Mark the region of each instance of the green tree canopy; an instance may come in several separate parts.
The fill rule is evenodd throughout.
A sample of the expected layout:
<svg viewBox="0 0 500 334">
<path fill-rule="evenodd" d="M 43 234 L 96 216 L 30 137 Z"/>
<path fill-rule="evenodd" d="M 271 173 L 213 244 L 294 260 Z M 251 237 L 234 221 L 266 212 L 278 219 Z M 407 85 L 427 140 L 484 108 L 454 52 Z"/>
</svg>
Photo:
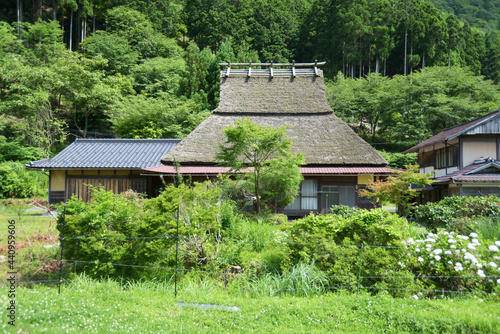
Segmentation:
<svg viewBox="0 0 500 334">
<path fill-rule="evenodd" d="M 226 127 L 223 131 L 226 137 L 226 142 L 219 145 L 219 151 L 216 156 L 219 165 L 231 167 L 230 173 L 235 173 L 235 181 L 244 195 L 250 195 L 254 197 L 254 209 L 259 214 L 264 206 L 271 205 L 285 206 L 292 203 L 298 192 L 299 185 L 303 178 L 300 172 L 300 165 L 304 163 L 303 155 L 290 152 L 292 145 L 290 140 L 286 138 L 286 127 L 275 128 L 263 126 L 253 123 L 247 118 L 234 121 L 236 125 Z"/>
</svg>

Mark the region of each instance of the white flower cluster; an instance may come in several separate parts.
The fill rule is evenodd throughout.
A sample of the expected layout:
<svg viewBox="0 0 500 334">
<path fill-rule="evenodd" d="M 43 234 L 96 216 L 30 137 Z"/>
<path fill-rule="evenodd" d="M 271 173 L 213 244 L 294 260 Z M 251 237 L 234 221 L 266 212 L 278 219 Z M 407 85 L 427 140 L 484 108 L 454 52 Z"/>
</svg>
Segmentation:
<svg viewBox="0 0 500 334">
<path fill-rule="evenodd" d="M 441 262 L 445 267 L 447 266 L 457 272 L 467 271 L 476 273 L 479 277 L 484 278 L 488 277 L 488 273 L 495 269 L 500 272 L 500 266 L 495 262 L 491 260 L 486 266 L 486 262 L 481 263 L 480 259 L 484 257 L 485 261 L 491 255 L 481 256 L 482 252 L 486 251 L 486 245 L 482 247 L 477 233 L 472 233 L 468 236 L 460 235 L 455 236 L 453 232 L 442 232 L 436 234 L 430 232 L 425 239 L 419 240 L 410 239 L 405 243 L 410 246 L 415 244 L 414 251 L 420 255 L 417 259 L 421 265 L 435 265 Z M 489 245 L 487 249 L 491 252 L 499 252 L 500 241 L 496 241 L 494 245 Z M 427 254 L 421 252 L 424 247 Z M 496 282 L 500 285 L 500 278 Z M 450 249 L 445 249 L 447 244 Z M 492 259 L 499 259 L 497 256 Z M 443 240 L 445 234 L 447 238 Z M 439 247 L 444 245 L 444 249 Z M 489 282 L 494 282 L 490 278 Z"/>
</svg>

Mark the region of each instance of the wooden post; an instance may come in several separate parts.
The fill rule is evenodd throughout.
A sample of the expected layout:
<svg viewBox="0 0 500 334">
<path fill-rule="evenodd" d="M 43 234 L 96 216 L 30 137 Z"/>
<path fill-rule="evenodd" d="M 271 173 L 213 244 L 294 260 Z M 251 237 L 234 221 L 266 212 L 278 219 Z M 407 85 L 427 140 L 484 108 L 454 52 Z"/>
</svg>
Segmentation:
<svg viewBox="0 0 500 334">
<path fill-rule="evenodd" d="M 178 253 L 179 235 L 179 217 L 180 205 L 178 206 L 177 215 L 177 229 L 176 248 L 176 255 L 175 262 L 176 260 L 175 269 L 175 285 L 174 289 L 175 293 L 175 298 L 177 295 L 177 281 L 178 263 Z"/>
<path fill-rule="evenodd" d="M 292 63 L 292 75 L 295 79 L 296 76 L 295 67 L 295 60 L 293 60 Z"/>
<path fill-rule="evenodd" d="M 64 207 L 63 215 L 63 226 L 61 236 L 61 243 L 60 262 L 59 283 L 58 290 L 58 295 L 60 295 L 61 286 L 62 282 L 62 266 L 63 254 L 64 236 L 65 225 L 66 213 L 66 207 Z"/>
<path fill-rule="evenodd" d="M 228 67 L 226 71 L 226 77 L 229 77 L 230 73 L 231 65 L 231 63 L 232 62 L 228 61 Z"/>
</svg>

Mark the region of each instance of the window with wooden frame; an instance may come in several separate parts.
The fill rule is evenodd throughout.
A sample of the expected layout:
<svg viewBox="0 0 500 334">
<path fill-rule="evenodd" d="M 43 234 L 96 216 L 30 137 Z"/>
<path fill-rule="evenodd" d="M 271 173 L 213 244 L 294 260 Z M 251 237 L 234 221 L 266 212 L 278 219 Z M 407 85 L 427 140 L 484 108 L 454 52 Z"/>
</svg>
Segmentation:
<svg viewBox="0 0 500 334">
<path fill-rule="evenodd" d="M 458 152 L 457 148 L 453 146 L 449 146 L 449 147 L 441 149 L 435 151 L 435 168 L 438 169 L 450 167 L 455 166 L 457 166 L 457 152 Z"/>
<path fill-rule="evenodd" d="M 318 180 L 314 179 L 306 179 L 302 181 L 300 188 L 299 194 L 295 199 L 293 203 L 285 207 L 285 211 L 314 211 L 318 210 Z"/>
</svg>

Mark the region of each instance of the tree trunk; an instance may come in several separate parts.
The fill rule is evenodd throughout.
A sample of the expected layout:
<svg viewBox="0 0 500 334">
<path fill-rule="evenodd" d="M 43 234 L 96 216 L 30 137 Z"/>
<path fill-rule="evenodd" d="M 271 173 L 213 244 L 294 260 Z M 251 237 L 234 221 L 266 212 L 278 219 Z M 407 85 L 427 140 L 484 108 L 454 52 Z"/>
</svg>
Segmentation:
<svg viewBox="0 0 500 334">
<path fill-rule="evenodd" d="M 422 56 L 422 69 L 425 69 L 425 51 Z"/>
<path fill-rule="evenodd" d="M 412 75 L 413 69 L 413 43 L 411 43 L 410 52 L 411 58 L 410 56 L 412 63 L 411 61 L 410 68 L 410 75 Z"/>
<path fill-rule="evenodd" d="M 342 65 L 344 77 L 348 77 L 347 76 L 346 74 L 347 74 L 345 62 L 345 42 L 343 42 L 342 53 Z"/>
<path fill-rule="evenodd" d="M 93 2 L 93 10 L 92 25 L 92 33 L 95 34 L 95 13 L 96 9 L 95 0 Z"/>
<path fill-rule="evenodd" d="M 361 37 L 360 35 L 359 42 L 359 58 L 360 56 L 359 65 L 359 78 L 362 78 L 362 65 L 361 48 Z"/>
<path fill-rule="evenodd" d="M 72 51 L 73 29 L 73 12 L 74 12 L 73 8 L 71 9 L 70 22 L 69 40 L 69 50 Z"/>
<path fill-rule="evenodd" d="M 61 7 L 62 9 L 61 22 L 62 34 L 62 38 L 61 40 L 64 45 L 64 36 L 65 32 L 64 21 L 64 2 L 63 2 Z"/>
<path fill-rule="evenodd" d="M 76 25 L 75 44 L 75 50 L 78 50 L 80 41 L 81 41 L 81 20 L 80 13 L 81 9 L 79 8 L 78 7 L 76 14 L 75 23 L 76 21 Z"/>
<path fill-rule="evenodd" d="M 21 33 L 21 20 L 22 20 L 21 16 L 22 4 L 20 0 L 17 0 L 17 15 L 18 37 L 21 41 L 22 40 Z"/>
<path fill-rule="evenodd" d="M 376 60 L 376 73 L 379 73 L 380 69 L 379 58 L 377 55 Z"/>
<path fill-rule="evenodd" d="M 53 20 L 56 21 L 57 19 L 57 0 L 53 0 L 52 2 L 53 6 Z"/>
<path fill-rule="evenodd" d="M 405 41 L 404 58 L 404 75 L 406 78 L 407 74 L 407 27 L 405 30 Z"/>
<path fill-rule="evenodd" d="M 35 23 L 37 21 L 38 21 L 39 17 L 40 19 L 42 15 L 42 0 L 37 0 L 35 13 L 34 18 Z"/>
<path fill-rule="evenodd" d="M 261 207 L 259 192 L 259 174 L 257 170 L 256 166 L 254 166 L 255 172 L 255 187 L 256 205 L 256 209 L 258 214 L 262 213 L 261 212 Z"/>
<path fill-rule="evenodd" d="M 371 42 L 370 44 L 369 51 L 368 66 L 368 74 L 371 74 Z"/>
</svg>

